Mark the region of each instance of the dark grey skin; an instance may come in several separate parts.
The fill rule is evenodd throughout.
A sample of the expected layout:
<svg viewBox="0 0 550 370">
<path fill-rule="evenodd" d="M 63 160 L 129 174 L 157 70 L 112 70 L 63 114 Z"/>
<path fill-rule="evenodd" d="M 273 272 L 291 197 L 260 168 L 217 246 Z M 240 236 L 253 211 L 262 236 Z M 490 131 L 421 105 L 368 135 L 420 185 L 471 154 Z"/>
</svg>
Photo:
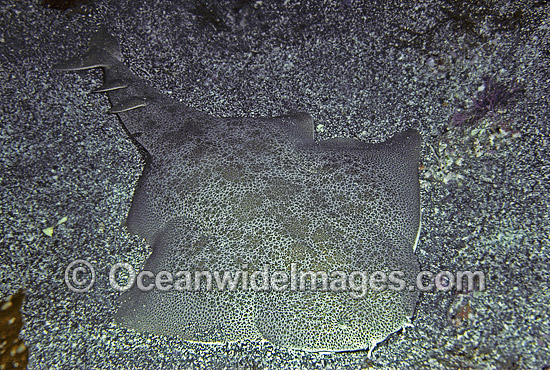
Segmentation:
<svg viewBox="0 0 550 370">
<path fill-rule="evenodd" d="M 71 71 L 101 67 L 104 71 L 104 85 L 98 91 L 107 93 L 112 105 L 111 113 L 116 113 L 135 142 L 146 154 L 146 165 L 135 192 L 127 223 L 129 231 L 144 238 L 153 249 L 143 268 L 154 273 L 164 270 L 173 273 L 172 289 L 143 292 L 135 286 L 121 296 L 122 303 L 116 315 L 116 321 L 127 328 L 162 335 L 177 335 L 189 341 L 213 343 L 248 340 L 266 340 L 283 347 L 309 351 L 344 351 L 372 349 L 391 334 L 410 325 L 418 295 L 417 291 L 408 289 L 415 281 L 419 266 L 414 252 L 420 227 L 418 164 L 421 136 L 411 128 L 380 144 L 371 144 L 352 139 L 338 138 L 319 142 L 314 140 L 314 125 L 311 116 L 305 113 L 269 118 L 214 118 L 161 94 L 133 74 L 123 62 L 117 41 L 103 29 L 92 40 L 88 52 L 83 56 L 58 65 L 57 69 Z M 376 291 L 366 286 L 366 280 L 345 281 L 347 292 L 338 284 L 328 287 L 305 285 L 303 289 L 246 289 L 241 285 L 233 289 L 207 289 L 205 280 L 194 289 L 185 289 L 175 276 L 178 271 L 230 272 L 242 277 L 255 271 L 283 271 L 290 275 L 293 268 L 301 271 L 326 272 L 332 282 L 343 273 L 347 276 L 356 271 L 367 277 L 376 271 L 401 271 L 406 289 Z"/>
</svg>

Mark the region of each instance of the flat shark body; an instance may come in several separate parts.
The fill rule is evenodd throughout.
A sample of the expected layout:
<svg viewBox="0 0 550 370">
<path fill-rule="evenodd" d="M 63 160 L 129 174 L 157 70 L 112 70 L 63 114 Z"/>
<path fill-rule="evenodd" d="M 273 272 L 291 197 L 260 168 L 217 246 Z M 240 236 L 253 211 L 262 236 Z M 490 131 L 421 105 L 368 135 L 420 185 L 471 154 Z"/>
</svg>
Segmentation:
<svg viewBox="0 0 550 370">
<path fill-rule="evenodd" d="M 56 66 L 61 70 L 81 70 L 99 67 L 104 70 L 104 85 L 96 91 L 107 92 L 112 106 L 110 112 L 117 114 L 131 137 L 146 153 L 146 165 L 136 189 L 127 221 L 129 231 L 146 239 L 153 249 L 143 269 L 164 277 L 164 285 L 145 292 L 136 285 L 122 295 L 115 321 L 128 328 L 161 335 L 176 335 L 190 341 L 216 343 L 249 340 L 266 340 L 283 347 L 308 351 L 346 351 L 372 349 L 391 334 L 410 325 L 418 295 L 415 289 L 372 289 L 363 281 L 374 274 L 398 271 L 403 280 L 410 283 L 415 281 L 419 267 L 414 251 L 418 238 L 420 222 L 418 167 L 421 136 L 411 128 L 382 143 L 374 144 L 343 138 L 315 142 L 313 120 L 307 112 L 269 118 L 216 118 L 193 109 L 159 92 L 134 75 L 123 62 L 117 41 L 103 29 L 92 40 L 87 54 Z M 316 283 L 308 285 L 315 275 Z"/>
</svg>

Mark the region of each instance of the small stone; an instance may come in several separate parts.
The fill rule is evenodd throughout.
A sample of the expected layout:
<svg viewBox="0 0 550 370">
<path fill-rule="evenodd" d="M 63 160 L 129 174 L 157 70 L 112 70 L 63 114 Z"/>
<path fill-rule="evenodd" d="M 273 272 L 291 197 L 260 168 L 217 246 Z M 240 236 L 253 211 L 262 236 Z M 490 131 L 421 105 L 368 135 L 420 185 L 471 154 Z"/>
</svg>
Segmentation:
<svg viewBox="0 0 550 370">
<path fill-rule="evenodd" d="M 51 237 L 53 234 L 53 227 L 54 226 L 42 229 L 43 233 L 48 236 Z"/>
</svg>

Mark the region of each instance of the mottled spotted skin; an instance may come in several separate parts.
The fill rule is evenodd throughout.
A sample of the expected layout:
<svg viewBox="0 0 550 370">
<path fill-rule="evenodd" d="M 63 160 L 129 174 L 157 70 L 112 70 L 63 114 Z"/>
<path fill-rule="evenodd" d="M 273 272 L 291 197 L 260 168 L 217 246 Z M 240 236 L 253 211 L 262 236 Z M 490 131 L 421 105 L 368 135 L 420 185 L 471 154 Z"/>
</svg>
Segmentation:
<svg viewBox="0 0 550 370">
<path fill-rule="evenodd" d="M 216 118 L 194 110 L 160 93 L 132 74 L 123 62 L 116 40 L 105 31 L 99 31 L 92 41 L 88 53 L 58 66 L 62 70 L 78 70 L 102 67 L 105 73 L 105 83 L 98 91 L 107 92 L 112 104 L 111 112 L 118 114 L 125 128 L 147 155 L 147 163 L 135 193 L 127 224 L 129 231 L 145 238 L 153 249 L 143 268 L 156 273 L 160 271 L 224 271 L 248 273 L 263 269 L 291 271 L 293 265 L 300 270 L 352 273 L 401 270 L 408 285 L 414 282 L 419 266 L 414 252 L 420 225 L 418 167 L 420 137 L 416 131 L 408 130 L 381 144 L 372 144 L 344 138 L 315 142 L 312 117 L 304 113 L 272 118 Z M 268 340 L 280 346 L 310 351 L 340 351 L 370 349 L 389 335 L 409 325 L 417 298 L 417 292 L 408 290 L 366 291 L 363 297 L 355 298 L 348 292 L 311 290 L 253 291 L 249 289 L 182 291 L 175 290 L 142 292 L 135 286 L 124 294 L 115 320 L 128 328 L 163 335 L 177 335 L 191 341 L 218 343 L 245 340 Z"/>
</svg>

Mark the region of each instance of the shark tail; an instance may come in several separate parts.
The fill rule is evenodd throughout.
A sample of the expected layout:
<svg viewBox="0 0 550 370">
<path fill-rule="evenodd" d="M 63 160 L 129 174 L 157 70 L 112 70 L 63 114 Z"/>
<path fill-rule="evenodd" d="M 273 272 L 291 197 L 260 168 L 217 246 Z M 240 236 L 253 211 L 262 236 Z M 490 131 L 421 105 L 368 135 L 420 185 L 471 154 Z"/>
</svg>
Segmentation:
<svg viewBox="0 0 550 370">
<path fill-rule="evenodd" d="M 118 42 L 114 37 L 109 34 L 105 28 L 101 28 L 91 40 L 88 51 L 82 56 L 73 58 L 61 63 L 57 64 L 54 68 L 61 71 L 74 71 L 83 70 L 101 67 L 104 68 L 110 68 L 114 63 L 122 61 L 122 56 Z"/>
</svg>

